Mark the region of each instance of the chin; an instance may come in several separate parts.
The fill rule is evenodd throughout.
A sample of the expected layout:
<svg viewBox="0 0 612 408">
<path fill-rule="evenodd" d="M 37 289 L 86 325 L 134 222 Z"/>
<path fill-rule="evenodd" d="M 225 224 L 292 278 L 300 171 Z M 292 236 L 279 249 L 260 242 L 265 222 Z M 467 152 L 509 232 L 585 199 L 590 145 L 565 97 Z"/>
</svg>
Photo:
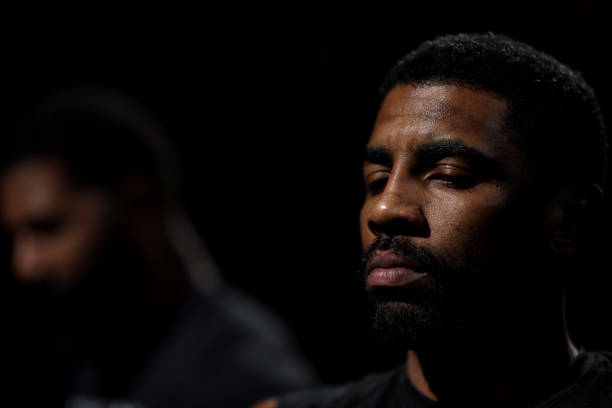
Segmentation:
<svg viewBox="0 0 612 408">
<path fill-rule="evenodd" d="M 415 304 L 398 301 L 376 301 L 371 303 L 372 310 L 371 317 L 372 328 L 377 335 L 383 342 L 390 343 L 404 347 L 408 349 L 418 349 L 421 345 L 429 343 L 432 340 L 439 334 L 443 326 L 443 319 L 437 308 L 430 305 Z"/>
</svg>

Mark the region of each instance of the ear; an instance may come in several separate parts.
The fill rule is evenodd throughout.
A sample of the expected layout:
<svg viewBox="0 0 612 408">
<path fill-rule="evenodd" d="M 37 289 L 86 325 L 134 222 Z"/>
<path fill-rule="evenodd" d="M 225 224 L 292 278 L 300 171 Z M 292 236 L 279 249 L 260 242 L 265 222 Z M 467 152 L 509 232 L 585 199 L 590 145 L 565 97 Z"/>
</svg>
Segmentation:
<svg viewBox="0 0 612 408">
<path fill-rule="evenodd" d="M 597 219 L 603 203 L 603 192 L 595 183 L 590 185 L 576 185 L 561 190 L 552 196 L 546 211 L 546 229 L 549 233 L 549 244 L 553 252 L 565 258 L 580 255 L 594 232 Z"/>
</svg>

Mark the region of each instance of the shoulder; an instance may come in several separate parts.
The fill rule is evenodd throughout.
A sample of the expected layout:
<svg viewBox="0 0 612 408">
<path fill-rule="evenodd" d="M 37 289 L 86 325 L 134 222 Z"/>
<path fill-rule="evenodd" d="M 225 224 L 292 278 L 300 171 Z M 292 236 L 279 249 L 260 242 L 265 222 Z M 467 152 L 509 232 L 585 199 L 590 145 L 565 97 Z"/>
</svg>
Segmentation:
<svg viewBox="0 0 612 408">
<path fill-rule="evenodd" d="M 612 407 L 612 352 L 589 352 L 587 355 L 586 371 L 583 377 L 579 381 L 583 390 L 583 394 L 587 394 L 592 401 L 598 403 L 597 407 L 601 406 Z"/>
<path fill-rule="evenodd" d="M 404 370 L 403 365 L 393 370 L 369 375 L 359 380 L 336 386 L 329 386 L 290 394 L 279 398 L 278 408 L 333 408 L 364 407 L 388 407 L 395 406 L 392 402 L 398 400 L 397 393 L 400 387 L 401 377 Z"/>
<path fill-rule="evenodd" d="M 553 396 L 538 407 L 562 408 L 579 406 L 599 408 L 600 407 L 612 408 L 612 353 L 608 352 L 583 352 L 579 378 L 569 387 Z"/>
</svg>

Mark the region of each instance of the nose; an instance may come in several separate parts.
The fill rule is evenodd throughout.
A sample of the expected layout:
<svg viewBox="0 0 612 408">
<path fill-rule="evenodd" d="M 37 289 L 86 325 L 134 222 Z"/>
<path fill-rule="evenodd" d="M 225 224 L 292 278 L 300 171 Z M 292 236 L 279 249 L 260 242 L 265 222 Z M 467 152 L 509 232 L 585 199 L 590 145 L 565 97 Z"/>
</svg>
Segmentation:
<svg viewBox="0 0 612 408">
<path fill-rule="evenodd" d="M 422 209 L 423 194 L 420 190 L 417 182 L 406 177 L 392 175 L 384 189 L 375 199 L 367 215 L 367 223 L 368 227 L 373 234 L 377 236 L 383 234 L 393 237 L 399 235 L 418 237 L 426 237 L 430 234 L 428 224 Z"/>
</svg>

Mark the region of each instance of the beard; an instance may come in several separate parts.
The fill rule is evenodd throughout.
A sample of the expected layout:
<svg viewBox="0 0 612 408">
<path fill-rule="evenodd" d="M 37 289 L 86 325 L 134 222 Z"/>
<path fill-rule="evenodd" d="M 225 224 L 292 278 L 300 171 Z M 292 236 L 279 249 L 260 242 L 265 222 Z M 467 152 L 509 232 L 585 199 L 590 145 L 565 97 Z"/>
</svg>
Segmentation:
<svg viewBox="0 0 612 408">
<path fill-rule="evenodd" d="M 366 280 L 366 269 L 369 261 L 376 251 L 390 251 L 401 257 L 410 257 L 419 267 L 419 272 L 427 272 L 418 280 L 406 287 L 365 287 L 366 297 L 369 308 L 372 328 L 378 337 L 384 341 L 405 348 L 418 350 L 424 346 L 435 342 L 450 331 L 461 329 L 466 325 L 463 319 L 465 311 L 456 295 L 465 295 L 464 284 L 473 283 L 481 268 L 469 263 L 456 267 L 452 266 L 443 258 L 427 248 L 415 245 L 408 237 L 402 236 L 390 237 L 382 234 L 361 257 L 359 272 L 362 280 Z"/>
</svg>

